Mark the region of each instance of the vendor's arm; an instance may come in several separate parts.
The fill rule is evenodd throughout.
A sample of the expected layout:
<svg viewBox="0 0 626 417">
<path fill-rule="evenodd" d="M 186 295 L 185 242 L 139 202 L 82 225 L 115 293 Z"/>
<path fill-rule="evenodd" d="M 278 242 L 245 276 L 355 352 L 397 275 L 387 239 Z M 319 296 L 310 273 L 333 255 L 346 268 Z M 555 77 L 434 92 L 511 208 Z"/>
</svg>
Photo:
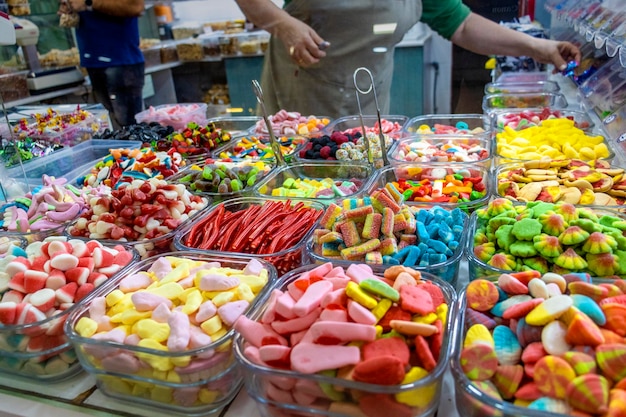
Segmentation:
<svg viewBox="0 0 626 417">
<path fill-rule="evenodd" d="M 277 6 L 270 0 L 236 0 L 238 5 L 247 18 L 257 26 L 269 32 L 274 36 L 280 39 L 294 61 L 300 65 L 308 65 L 316 63 L 327 54 L 318 47 L 324 40 L 311 27 L 299 20 L 291 16 L 285 11 Z"/>
<path fill-rule="evenodd" d="M 457 45 L 476 53 L 487 55 L 518 56 L 529 56 L 542 63 L 550 63 L 559 69 L 564 69 L 568 61 L 580 61 L 581 57 L 580 50 L 570 42 L 559 41 L 536 38 L 527 34 L 505 27 L 471 12 L 452 35 L 451 41 Z"/>
<path fill-rule="evenodd" d="M 99 12 L 110 15 L 124 17 L 132 17 L 139 16 L 145 9 L 144 0 L 92 0 L 92 9 Z M 79 12 L 87 10 L 87 6 L 85 0 L 67 0 L 70 4 L 73 10 Z"/>
</svg>

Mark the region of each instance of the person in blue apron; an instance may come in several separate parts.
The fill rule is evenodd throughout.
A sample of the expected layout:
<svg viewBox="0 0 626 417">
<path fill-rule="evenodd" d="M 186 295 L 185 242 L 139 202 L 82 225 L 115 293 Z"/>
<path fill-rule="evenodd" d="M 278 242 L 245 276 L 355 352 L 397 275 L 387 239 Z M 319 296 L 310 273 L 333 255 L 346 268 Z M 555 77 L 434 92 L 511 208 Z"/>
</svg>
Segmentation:
<svg viewBox="0 0 626 417">
<path fill-rule="evenodd" d="M 236 0 L 241 10 L 251 22 L 273 34 L 265 57 L 261 80 L 266 110 L 274 113 L 281 109 L 308 114 L 319 114 L 333 118 L 358 113 L 353 76 L 354 71 L 360 67 L 367 67 L 373 74 L 381 115 L 389 112 L 394 47 L 411 27 L 419 21 L 424 22 L 443 37 L 468 50 L 486 55 L 530 56 L 540 62 L 553 64 L 557 68 L 564 67 L 567 61 L 580 60 L 580 52 L 576 46 L 570 43 L 535 38 L 507 28 L 473 13 L 459 0 L 287 0 L 283 10 L 270 0 Z M 373 93 L 361 96 L 361 106 L 365 114 L 375 114 L 376 110 Z"/>
</svg>

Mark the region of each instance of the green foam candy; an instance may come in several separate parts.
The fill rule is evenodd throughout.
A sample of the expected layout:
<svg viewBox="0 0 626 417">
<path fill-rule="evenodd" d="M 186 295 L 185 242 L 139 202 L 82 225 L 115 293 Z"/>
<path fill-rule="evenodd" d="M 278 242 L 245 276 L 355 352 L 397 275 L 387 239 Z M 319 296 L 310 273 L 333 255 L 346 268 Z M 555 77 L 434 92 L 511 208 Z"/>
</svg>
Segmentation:
<svg viewBox="0 0 626 417">
<path fill-rule="evenodd" d="M 503 225 L 498 228 L 495 233 L 495 236 L 497 240 L 498 245 L 505 250 L 508 251 L 512 243 L 513 243 L 517 240 L 512 233 L 513 225 Z"/>
<path fill-rule="evenodd" d="M 361 281 L 359 285 L 361 288 L 370 292 L 397 302 L 400 297 L 399 292 L 387 284 L 379 280 L 375 279 L 366 279 Z"/>
<path fill-rule="evenodd" d="M 542 229 L 542 225 L 539 221 L 535 219 L 525 218 L 513 224 L 512 234 L 518 239 L 521 240 L 525 240 L 532 241 L 534 236 L 540 235 Z"/>
<path fill-rule="evenodd" d="M 510 244 L 509 251 L 512 255 L 523 258 L 535 256 L 538 252 L 531 241 L 517 241 Z"/>
</svg>

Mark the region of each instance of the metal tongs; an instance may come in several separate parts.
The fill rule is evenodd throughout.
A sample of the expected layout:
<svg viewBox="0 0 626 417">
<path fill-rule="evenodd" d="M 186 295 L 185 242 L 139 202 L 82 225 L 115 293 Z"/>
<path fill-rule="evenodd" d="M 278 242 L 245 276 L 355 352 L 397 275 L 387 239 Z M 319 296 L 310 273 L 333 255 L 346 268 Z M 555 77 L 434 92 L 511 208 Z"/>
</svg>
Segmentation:
<svg viewBox="0 0 626 417">
<path fill-rule="evenodd" d="M 284 166 L 285 164 L 284 157 L 282 153 L 280 145 L 278 141 L 275 136 L 271 126 L 265 106 L 264 101 L 263 93 L 260 85 L 257 80 L 252 80 L 253 89 L 262 112 L 262 116 L 267 127 L 270 140 L 271 147 L 275 157 L 277 166 Z"/>
<path fill-rule="evenodd" d="M 377 98 L 377 94 L 375 89 L 373 76 L 370 70 L 364 67 L 358 67 L 353 74 L 353 80 L 356 91 L 355 91 L 359 112 L 359 116 L 369 163 L 374 165 L 374 160 L 371 149 L 369 139 L 366 132 L 360 100 L 360 94 L 366 95 L 370 93 L 373 93 L 376 108 L 378 125 L 379 125 L 379 139 L 383 162 L 384 166 L 389 165 L 384 135 L 382 132 L 382 125 L 380 113 L 380 109 Z M 370 84 L 366 91 L 360 88 L 357 81 L 357 76 L 360 71 L 364 71 L 369 76 Z"/>
</svg>

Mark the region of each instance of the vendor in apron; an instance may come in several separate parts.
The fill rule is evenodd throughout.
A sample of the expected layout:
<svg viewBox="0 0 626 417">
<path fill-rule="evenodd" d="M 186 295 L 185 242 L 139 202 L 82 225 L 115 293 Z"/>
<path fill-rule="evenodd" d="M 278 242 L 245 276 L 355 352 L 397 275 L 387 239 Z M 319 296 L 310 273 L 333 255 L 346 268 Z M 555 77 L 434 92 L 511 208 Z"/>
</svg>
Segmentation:
<svg viewBox="0 0 626 417">
<path fill-rule="evenodd" d="M 567 60 L 580 59 L 580 53 L 575 46 L 564 42 L 541 40 L 546 44 L 539 44 L 524 37 L 532 37 L 504 27 L 474 14 L 459 0 L 288 0 L 282 10 L 269 0 L 237 0 L 238 5 L 250 21 L 273 34 L 265 57 L 261 83 L 267 112 L 274 113 L 282 109 L 307 115 L 314 114 L 335 118 L 359 113 L 353 76 L 355 70 L 360 67 L 367 67 L 372 73 L 381 114 L 389 114 L 394 48 L 411 27 L 421 20 L 445 38 L 473 51 L 486 54 L 502 54 L 510 51 L 512 55 L 532 56 L 541 62 L 551 61 L 559 69 Z M 376 106 L 374 94 L 360 95 L 361 110 L 365 114 L 376 114 Z M 371 83 L 369 77 L 357 78 L 358 86 L 365 91 Z"/>
</svg>

